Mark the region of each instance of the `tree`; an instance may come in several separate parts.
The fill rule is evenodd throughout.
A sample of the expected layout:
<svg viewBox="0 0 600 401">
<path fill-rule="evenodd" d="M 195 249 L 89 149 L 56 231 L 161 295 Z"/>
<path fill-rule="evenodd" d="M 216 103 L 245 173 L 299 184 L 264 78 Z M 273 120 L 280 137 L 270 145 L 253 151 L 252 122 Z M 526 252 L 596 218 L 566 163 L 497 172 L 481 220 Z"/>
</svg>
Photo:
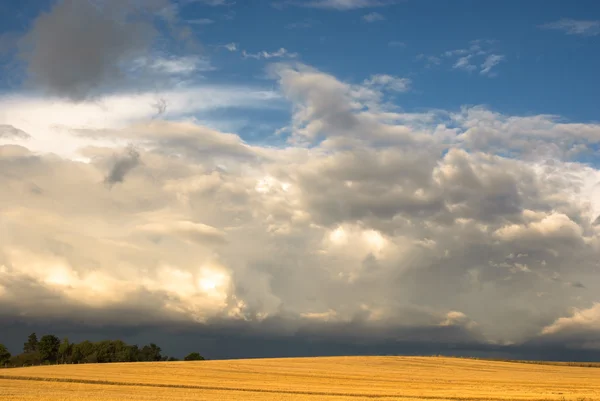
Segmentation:
<svg viewBox="0 0 600 401">
<path fill-rule="evenodd" d="M 69 342 L 68 338 L 64 338 L 58 349 L 58 356 L 61 363 L 66 363 L 70 360 L 72 352 L 73 346 L 74 345 Z"/>
<path fill-rule="evenodd" d="M 158 361 L 174 361 L 178 359 L 161 354 L 161 348 L 153 343 L 146 345 L 141 348 L 136 345 L 130 345 L 121 340 L 108 340 L 93 342 L 86 340 L 79 343 L 71 343 L 68 338 L 60 339 L 53 335 L 45 335 L 38 340 L 36 334 L 32 332 L 24 346 L 24 352 L 20 354 L 11 356 L 5 347 L 0 348 L 0 366 L 19 367 L 55 363 L 96 363 Z M 191 353 L 185 360 L 205 360 L 202 356 L 197 353 Z"/>
<path fill-rule="evenodd" d="M 28 353 L 37 351 L 38 347 L 38 341 L 36 333 L 34 332 L 29 335 L 27 341 L 24 345 L 23 349 L 24 353 Z"/>
<path fill-rule="evenodd" d="M 2 344 L 0 344 L 0 367 L 4 366 L 10 361 L 11 357 L 11 355 L 7 348 Z"/>
<path fill-rule="evenodd" d="M 136 345 L 131 345 L 133 346 L 128 346 L 125 352 L 126 358 L 125 356 L 125 361 L 128 362 L 134 362 L 138 361 L 140 356 L 139 357 L 140 352 L 139 347 Z"/>
<path fill-rule="evenodd" d="M 76 364 L 80 363 L 84 360 L 84 356 L 82 352 L 82 350 L 79 344 L 75 344 L 72 349 L 71 360 L 72 363 L 76 363 Z"/>
<path fill-rule="evenodd" d="M 197 361 L 204 360 L 206 359 L 197 352 L 192 352 L 183 359 L 186 361 Z"/>
<path fill-rule="evenodd" d="M 61 344 L 59 338 L 53 335 L 44 335 L 40 340 L 38 344 L 38 348 L 43 363 L 44 362 L 56 362 L 58 357 L 59 348 Z"/>
<path fill-rule="evenodd" d="M 71 359 L 73 363 L 82 363 L 86 362 L 91 355 L 95 353 L 95 345 L 87 340 L 73 346 L 72 355 Z M 95 358 L 90 358 L 91 361 Z"/>
<path fill-rule="evenodd" d="M 10 365 L 14 367 L 21 367 L 26 366 L 41 365 L 41 359 L 40 355 L 38 351 L 33 351 L 35 352 L 30 352 L 12 356 L 10 360 Z"/>
<path fill-rule="evenodd" d="M 140 361 L 159 361 L 162 359 L 161 352 L 161 348 L 156 345 L 157 344 L 151 343 L 149 346 L 147 345 L 142 348 L 140 352 L 141 356 Z"/>
<path fill-rule="evenodd" d="M 96 350 L 94 362 L 101 363 L 114 362 L 115 348 L 113 342 L 109 340 L 104 340 L 106 341 L 97 342 L 95 345 Z"/>
</svg>

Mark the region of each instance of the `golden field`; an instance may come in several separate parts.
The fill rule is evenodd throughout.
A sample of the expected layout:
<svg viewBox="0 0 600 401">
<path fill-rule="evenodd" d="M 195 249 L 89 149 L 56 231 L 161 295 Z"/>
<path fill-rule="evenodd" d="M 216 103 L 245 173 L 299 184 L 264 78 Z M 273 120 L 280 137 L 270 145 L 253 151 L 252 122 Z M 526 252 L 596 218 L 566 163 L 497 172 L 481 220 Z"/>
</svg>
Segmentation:
<svg viewBox="0 0 600 401">
<path fill-rule="evenodd" d="M 321 358 L 291 358 L 218 361 L 69 365 L 21 368 L 0 370 L 0 400 L 84 400 L 166 400 L 170 401 L 215 400 L 247 400 L 252 401 L 275 400 L 323 400 L 327 401 L 396 400 L 600 400 L 600 369 L 585 367 L 531 364 L 437 357 L 325 357 Z"/>
</svg>

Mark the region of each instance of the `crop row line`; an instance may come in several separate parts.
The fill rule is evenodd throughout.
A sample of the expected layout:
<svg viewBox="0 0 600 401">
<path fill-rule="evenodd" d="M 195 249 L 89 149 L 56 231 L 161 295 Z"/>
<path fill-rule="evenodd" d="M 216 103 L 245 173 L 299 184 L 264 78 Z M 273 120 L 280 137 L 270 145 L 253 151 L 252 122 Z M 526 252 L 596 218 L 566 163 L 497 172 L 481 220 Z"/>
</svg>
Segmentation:
<svg viewBox="0 0 600 401">
<path fill-rule="evenodd" d="M 178 384 L 152 383 L 132 383 L 113 381 L 66 378 L 49 378 L 43 377 L 0 375 L 0 380 L 34 381 L 98 385 L 117 386 L 144 387 L 165 388 L 199 390 L 228 391 L 285 394 L 316 396 L 366 398 L 378 399 L 407 398 L 417 398 L 425 400 L 442 400 L 465 401 L 506 401 L 506 398 L 494 398 L 442 396 L 391 394 L 348 393 L 292 390 L 260 389 L 194 385 Z M 527 400 L 530 401 L 550 401 L 548 399 Z"/>
</svg>

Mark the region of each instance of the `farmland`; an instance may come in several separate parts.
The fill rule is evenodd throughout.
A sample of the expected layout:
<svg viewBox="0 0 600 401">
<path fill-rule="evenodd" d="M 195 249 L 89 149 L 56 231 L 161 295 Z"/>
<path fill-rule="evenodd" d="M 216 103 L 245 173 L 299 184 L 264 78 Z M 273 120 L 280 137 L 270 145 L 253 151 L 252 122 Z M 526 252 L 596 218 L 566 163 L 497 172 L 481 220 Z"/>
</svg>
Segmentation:
<svg viewBox="0 0 600 401">
<path fill-rule="evenodd" d="M 0 399 L 17 400 L 167 400 L 171 401 L 188 400 L 324 400 L 331 401 L 354 400 L 475 400 L 600 400 L 600 369 L 585 367 L 533 364 L 436 357 L 326 357 L 186 362 L 129 363 L 45 366 L 0 370 Z"/>
</svg>

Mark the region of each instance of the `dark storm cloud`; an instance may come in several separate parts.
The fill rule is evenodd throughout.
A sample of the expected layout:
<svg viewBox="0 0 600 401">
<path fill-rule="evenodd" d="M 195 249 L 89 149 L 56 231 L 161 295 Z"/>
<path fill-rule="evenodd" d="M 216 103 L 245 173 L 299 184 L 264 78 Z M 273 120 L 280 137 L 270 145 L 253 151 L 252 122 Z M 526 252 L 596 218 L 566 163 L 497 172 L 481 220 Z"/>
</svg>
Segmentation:
<svg viewBox="0 0 600 401">
<path fill-rule="evenodd" d="M 132 147 L 130 147 L 124 155 L 118 157 L 105 179 L 105 183 L 109 186 L 113 186 L 114 184 L 121 183 L 124 181 L 126 175 L 132 170 L 140 164 L 140 154 L 137 150 Z"/>
<path fill-rule="evenodd" d="M 152 324 L 121 326 L 112 324 L 88 325 L 83 322 L 56 319 L 51 321 L 25 319 L 21 316 L 0 316 L 0 320 L 3 330 L 0 340 L 14 353 L 20 352 L 27 336 L 34 331 L 39 335 L 50 333 L 77 343 L 84 340 L 99 341 L 109 339 L 122 339 L 128 343 L 141 345 L 153 342 L 159 345 L 165 354 L 181 358 L 189 353 L 195 351 L 210 359 L 227 359 L 314 356 L 376 355 L 425 355 L 468 356 L 485 358 L 592 362 L 600 360 L 600 350 L 584 350 L 558 343 L 548 344 L 533 342 L 509 345 L 500 345 L 484 343 L 471 339 L 456 342 L 451 340 L 435 342 L 427 341 L 427 335 L 423 340 L 413 339 L 395 339 L 387 337 L 376 339 L 346 338 L 341 331 L 356 329 L 351 324 L 341 327 L 326 336 L 299 331 L 284 335 L 266 331 L 259 332 L 248 330 L 244 322 L 224 327 L 217 324 L 178 325 Z M 428 330 L 420 330 L 426 334 Z"/>
<path fill-rule="evenodd" d="M 94 94 L 100 87 L 117 83 L 123 76 L 122 66 L 145 54 L 151 45 L 153 37 L 157 32 L 152 22 L 157 12 L 168 5 L 168 0 L 153 0 L 140 2 L 133 0 L 108 0 L 100 2 L 94 2 L 90 0 L 61 0 L 56 2 L 50 11 L 42 14 L 35 20 L 29 33 L 23 38 L 21 55 L 27 64 L 29 74 L 35 84 L 53 94 L 79 100 Z"/>
<path fill-rule="evenodd" d="M 376 330 L 361 322 L 352 322 L 336 324 L 305 322 L 276 317 L 268 319 L 260 323 L 215 319 L 203 324 L 159 321 L 132 325 L 116 325 L 109 320 L 93 320 L 83 314 L 78 318 L 72 319 L 30 317 L 26 319 L 14 315 L 0 314 L 0 322 L 7 328 L 1 340 L 17 352 L 21 338 L 27 330 L 37 330 L 44 333 L 51 332 L 60 336 L 69 336 L 70 340 L 84 339 L 87 334 L 92 339 L 121 338 L 134 342 L 156 342 L 170 354 L 181 355 L 190 350 L 197 350 L 198 344 L 207 343 L 201 350 L 203 354 L 212 358 L 227 358 L 307 355 L 307 351 L 314 347 L 319 352 L 314 354 L 334 355 L 344 349 L 368 353 L 377 350 L 393 353 L 410 353 L 413 346 L 415 355 L 428 349 L 442 349 L 449 346 L 468 348 L 472 346 L 486 347 L 479 336 L 460 326 L 434 326 L 406 327 L 400 326 Z M 257 347 L 242 347 L 238 344 L 261 344 Z M 122 314 L 128 310 L 115 310 L 111 313 Z M 103 316 L 108 312 L 102 311 Z"/>
</svg>

